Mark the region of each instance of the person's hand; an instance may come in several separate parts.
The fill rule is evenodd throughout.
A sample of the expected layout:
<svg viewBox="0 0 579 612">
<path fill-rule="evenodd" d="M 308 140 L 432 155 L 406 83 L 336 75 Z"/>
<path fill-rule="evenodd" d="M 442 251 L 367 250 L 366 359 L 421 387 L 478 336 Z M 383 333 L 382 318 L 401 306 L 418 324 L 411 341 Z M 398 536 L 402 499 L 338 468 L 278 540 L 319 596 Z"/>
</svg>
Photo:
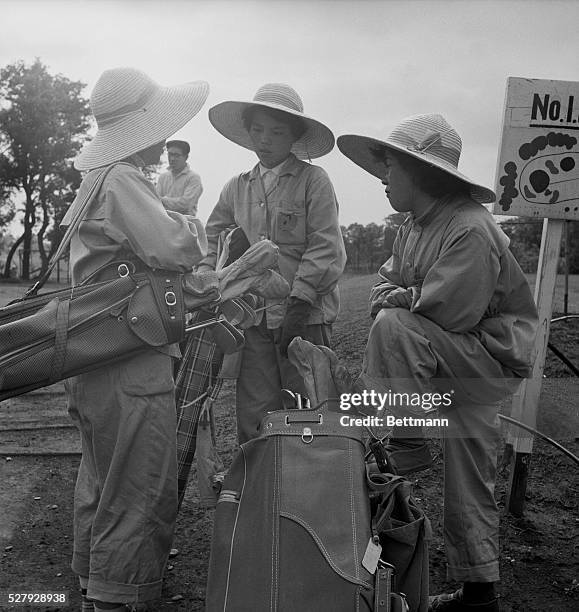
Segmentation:
<svg viewBox="0 0 579 612">
<path fill-rule="evenodd" d="M 290 342 L 296 337 L 301 337 L 305 339 L 308 318 L 310 313 L 311 305 L 307 302 L 295 297 L 291 297 L 288 302 L 286 313 L 281 327 L 281 331 L 279 341 L 279 345 L 280 353 L 287 358 L 287 352 Z"/>
<path fill-rule="evenodd" d="M 383 300 L 382 305 L 383 308 L 404 308 L 410 310 L 411 306 L 412 306 L 413 296 L 411 288 L 398 287 L 390 292 Z"/>
</svg>

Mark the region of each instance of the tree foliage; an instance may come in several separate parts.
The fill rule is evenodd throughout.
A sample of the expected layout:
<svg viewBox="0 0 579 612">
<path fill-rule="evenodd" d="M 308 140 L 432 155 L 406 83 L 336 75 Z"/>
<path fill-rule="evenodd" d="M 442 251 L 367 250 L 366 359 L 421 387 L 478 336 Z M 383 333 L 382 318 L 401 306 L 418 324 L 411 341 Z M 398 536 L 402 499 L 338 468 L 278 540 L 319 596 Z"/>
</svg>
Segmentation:
<svg viewBox="0 0 579 612">
<path fill-rule="evenodd" d="M 520 219 L 501 222 L 501 227 L 509 237 L 511 250 L 524 271 L 528 273 L 535 273 L 537 270 L 543 226 L 542 220 Z M 567 235 L 569 240 L 566 248 L 565 237 L 562 242 L 559 265 L 559 272 L 563 274 L 565 267 L 565 254 L 567 249 L 569 262 L 569 274 L 579 274 L 579 223 L 572 221 L 568 221 Z"/>
<path fill-rule="evenodd" d="M 398 229 L 406 217 L 406 213 L 394 213 L 385 218 L 383 226 L 372 223 L 365 226 L 355 223 L 341 228 L 348 258 L 347 269 L 356 272 L 376 272 L 379 268 L 390 256 Z M 542 234 L 542 220 L 534 220 L 520 218 L 515 220 L 501 221 L 500 226 L 510 238 L 510 248 L 523 270 L 528 273 L 536 273 Z M 568 226 L 569 273 L 579 275 L 579 223 L 571 221 Z M 563 274 L 565 263 L 565 239 L 562 245 L 559 272 Z"/>
<path fill-rule="evenodd" d="M 17 248 L 22 244 L 23 256 L 22 277 L 28 280 L 32 271 L 30 258 L 34 239 L 42 261 L 42 269 L 46 268 L 50 256 L 56 248 L 61 237 L 58 224 L 80 185 L 80 174 L 72 166 L 72 159 L 80 149 L 89 125 L 90 111 L 87 100 L 82 97 L 83 83 L 72 81 L 61 75 L 52 75 L 40 60 L 36 59 L 32 66 L 20 61 L 0 69 L 0 216 L 10 216 L 15 204 L 23 209 L 23 230 L 8 253 L 3 276 L 8 276 L 12 258 Z"/>
<path fill-rule="evenodd" d="M 365 226 L 358 223 L 354 223 L 346 227 L 341 227 L 348 259 L 347 269 L 351 271 L 364 272 L 376 272 L 383 263 L 390 257 L 395 237 L 399 226 L 406 217 L 406 213 L 396 213 L 387 217 L 383 225 L 372 223 Z"/>
</svg>

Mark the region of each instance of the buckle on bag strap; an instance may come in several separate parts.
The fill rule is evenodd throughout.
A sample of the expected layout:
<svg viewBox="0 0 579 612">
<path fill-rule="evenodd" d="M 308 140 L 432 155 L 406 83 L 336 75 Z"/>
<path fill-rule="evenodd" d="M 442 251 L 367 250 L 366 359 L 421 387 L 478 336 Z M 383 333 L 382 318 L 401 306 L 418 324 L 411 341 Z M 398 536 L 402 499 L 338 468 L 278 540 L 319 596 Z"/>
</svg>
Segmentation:
<svg viewBox="0 0 579 612">
<path fill-rule="evenodd" d="M 182 273 L 163 270 L 150 270 L 147 274 L 149 278 L 161 317 L 169 342 L 181 341 L 185 334 L 185 311 L 182 287 Z"/>
<path fill-rule="evenodd" d="M 124 263 L 120 263 L 117 267 L 117 271 L 119 278 L 123 278 L 129 275 L 131 272 L 127 263 L 123 262 Z"/>
<path fill-rule="evenodd" d="M 177 298 L 172 286 L 166 286 L 164 295 L 165 299 L 165 303 L 168 308 L 168 312 L 171 319 L 174 319 L 176 315 Z"/>
<path fill-rule="evenodd" d="M 393 612 L 391 603 L 393 575 L 394 577 L 395 569 L 391 564 L 387 563 L 380 558 L 375 575 L 374 594 L 374 612 Z"/>
</svg>

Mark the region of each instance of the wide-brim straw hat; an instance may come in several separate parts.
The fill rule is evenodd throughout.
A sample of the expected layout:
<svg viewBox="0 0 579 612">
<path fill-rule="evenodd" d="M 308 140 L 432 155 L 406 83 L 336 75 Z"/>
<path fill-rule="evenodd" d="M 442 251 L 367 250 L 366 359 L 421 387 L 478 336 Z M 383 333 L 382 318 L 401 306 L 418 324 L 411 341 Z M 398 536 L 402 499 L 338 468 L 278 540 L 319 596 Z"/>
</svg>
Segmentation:
<svg viewBox="0 0 579 612">
<path fill-rule="evenodd" d="M 96 136 L 82 150 L 75 160 L 73 165 L 79 170 L 88 170 L 114 163 L 165 140 L 181 128 L 199 112 L 207 98 L 210 86 L 204 81 L 196 81 L 172 87 L 163 87 L 158 84 L 145 73 L 137 69 L 124 67 L 107 70 L 100 76 L 91 94 L 90 105 L 97 122 L 98 130 Z"/>
<path fill-rule="evenodd" d="M 291 151 L 300 159 L 312 159 L 322 157 L 333 149 L 335 141 L 332 131 L 324 124 L 304 114 L 303 102 L 298 94 L 291 86 L 281 83 L 268 83 L 259 88 L 252 101 L 226 101 L 213 106 L 209 111 L 209 117 L 210 121 L 217 131 L 230 140 L 247 149 L 254 150 L 254 146 L 242 118 L 244 111 L 251 106 L 267 109 L 273 109 L 301 119 L 306 129 L 304 133 L 293 145 Z"/>
<path fill-rule="evenodd" d="M 497 196 L 491 189 L 479 184 L 463 174 L 457 169 L 462 147 L 462 141 L 455 129 L 439 114 L 421 114 L 406 118 L 399 123 L 385 140 L 359 135 L 343 135 L 338 137 L 337 144 L 340 151 L 355 163 L 371 174 L 382 180 L 386 178 L 386 166 L 379 153 L 381 148 L 386 147 L 403 153 L 438 168 L 459 179 L 470 186 L 470 193 L 472 198 L 482 204 L 494 202 Z"/>
</svg>

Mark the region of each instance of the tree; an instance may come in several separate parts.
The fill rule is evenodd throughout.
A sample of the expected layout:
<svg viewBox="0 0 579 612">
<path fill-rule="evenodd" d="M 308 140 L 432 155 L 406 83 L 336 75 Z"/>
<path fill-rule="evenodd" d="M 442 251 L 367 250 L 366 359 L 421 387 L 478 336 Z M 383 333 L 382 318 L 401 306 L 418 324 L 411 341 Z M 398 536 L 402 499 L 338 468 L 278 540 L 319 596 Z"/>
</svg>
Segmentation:
<svg viewBox="0 0 579 612">
<path fill-rule="evenodd" d="M 363 241 L 365 256 L 365 264 L 368 272 L 375 272 L 386 260 L 388 256 L 384 251 L 384 226 L 372 222 L 364 227 Z"/>
<path fill-rule="evenodd" d="M 395 213 L 385 218 L 383 226 L 372 222 L 365 226 L 355 222 L 347 227 L 341 225 L 341 230 L 345 245 L 347 257 L 347 268 L 354 271 L 375 272 L 390 257 L 394 240 L 399 226 L 406 218 L 406 213 Z"/>
<path fill-rule="evenodd" d="M 567 221 L 568 228 L 568 232 L 567 234 L 569 241 L 567 248 L 568 249 L 569 265 L 569 274 L 579 274 L 579 222 L 575 221 Z"/>
<path fill-rule="evenodd" d="M 534 220 L 523 218 L 514 219 L 500 222 L 501 227 L 510 239 L 510 248 L 523 270 L 528 273 L 536 273 L 541 243 L 543 223 L 541 219 Z M 570 238 L 567 247 L 569 262 L 569 273 L 574 274 L 579 273 L 579 224 L 575 221 L 567 221 L 568 226 L 566 234 Z M 564 238 L 561 247 L 559 266 L 559 273 L 563 273 L 565 268 L 565 259 L 566 247 Z"/>
<path fill-rule="evenodd" d="M 362 266 L 362 244 L 363 240 L 364 226 L 358 223 L 354 223 L 342 228 L 342 233 L 344 240 L 347 258 L 347 264 L 349 269 L 356 270 L 360 270 Z"/>
<path fill-rule="evenodd" d="M 520 265 L 524 272 L 536 272 L 542 232 L 542 220 L 520 219 L 510 220 L 500 222 L 501 229 L 506 233 L 510 240 L 510 249 Z"/>
<path fill-rule="evenodd" d="M 38 58 L 29 67 L 21 60 L 0 70 L 0 166 L 2 181 L 0 188 L 0 214 L 6 214 L 17 197 L 23 201 L 23 231 L 9 251 L 3 275 L 8 276 L 13 256 L 19 246 L 23 247 L 22 278 L 30 279 L 33 230 L 37 229 L 36 240 L 42 263 L 42 270 L 46 269 L 50 255 L 55 251 L 61 236 L 57 226 L 80 183 L 80 174 L 72 166 L 72 159 L 80 149 L 89 125 L 90 111 L 87 100 L 82 97 L 83 83 L 72 81 L 61 75 L 51 75 L 45 65 Z"/>
</svg>

